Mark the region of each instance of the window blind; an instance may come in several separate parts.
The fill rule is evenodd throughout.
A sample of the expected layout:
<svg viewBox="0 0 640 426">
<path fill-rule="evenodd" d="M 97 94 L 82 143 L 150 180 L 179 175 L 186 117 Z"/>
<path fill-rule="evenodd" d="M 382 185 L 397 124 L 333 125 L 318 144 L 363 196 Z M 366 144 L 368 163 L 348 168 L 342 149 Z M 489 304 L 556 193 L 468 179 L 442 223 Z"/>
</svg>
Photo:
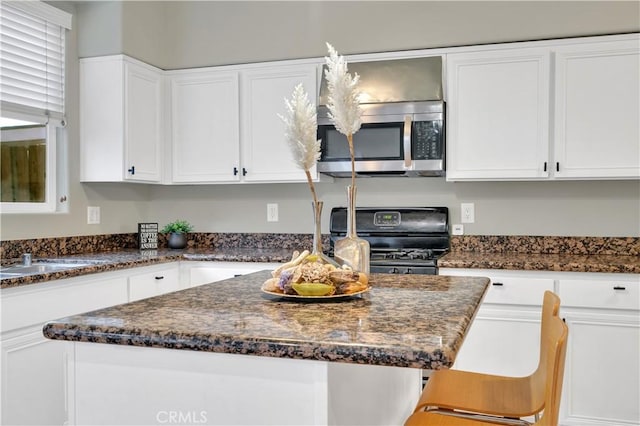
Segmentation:
<svg viewBox="0 0 640 426">
<path fill-rule="evenodd" d="M 0 6 L 0 98 L 3 110 L 43 114 L 58 118 L 64 117 L 65 49 L 65 30 L 71 27 L 71 15 L 41 2 L 21 2 L 1 1 Z"/>
</svg>

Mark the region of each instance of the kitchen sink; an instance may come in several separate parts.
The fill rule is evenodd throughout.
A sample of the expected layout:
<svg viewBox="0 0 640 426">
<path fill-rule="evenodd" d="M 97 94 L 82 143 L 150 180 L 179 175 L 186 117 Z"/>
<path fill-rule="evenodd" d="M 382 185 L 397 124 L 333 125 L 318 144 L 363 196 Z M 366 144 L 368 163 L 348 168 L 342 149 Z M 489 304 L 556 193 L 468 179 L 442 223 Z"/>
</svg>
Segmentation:
<svg viewBox="0 0 640 426">
<path fill-rule="evenodd" d="M 72 260 L 70 261 L 64 260 L 58 261 L 35 261 L 28 265 L 17 264 L 0 268 L 0 279 L 5 278 L 10 278 L 19 276 L 50 273 L 90 266 L 102 263 L 102 261 L 86 261 Z"/>
</svg>

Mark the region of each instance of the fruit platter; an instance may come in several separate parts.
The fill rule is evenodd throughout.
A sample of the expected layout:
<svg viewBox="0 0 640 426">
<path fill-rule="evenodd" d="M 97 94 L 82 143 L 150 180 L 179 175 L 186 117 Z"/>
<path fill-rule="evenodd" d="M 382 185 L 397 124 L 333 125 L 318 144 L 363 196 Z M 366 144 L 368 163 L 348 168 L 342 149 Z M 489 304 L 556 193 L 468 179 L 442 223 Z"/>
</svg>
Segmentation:
<svg viewBox="0 0 640 426">
<path fill-rule="evenodd" d="M 271 273 L 272 277 L 265 281 L 262 286 L 262 291 L 269 294 L 287 298 L 301 299 L 330 298 L 339 298 L 353 296 L 369 291 L 369 280 L 366 274 L 351 270 L 347 267 L 341 267 L 323 255 L 314 254 L 305 249 L 303 252 L 295 251 L 290 261 L 281 265 Z"/>
</svg>

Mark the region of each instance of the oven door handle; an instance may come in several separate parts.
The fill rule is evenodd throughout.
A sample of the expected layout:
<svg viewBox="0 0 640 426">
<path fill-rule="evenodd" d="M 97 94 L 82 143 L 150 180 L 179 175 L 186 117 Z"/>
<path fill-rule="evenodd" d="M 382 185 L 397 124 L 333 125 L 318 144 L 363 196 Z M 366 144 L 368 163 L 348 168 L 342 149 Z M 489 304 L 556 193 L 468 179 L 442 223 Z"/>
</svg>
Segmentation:
<svg viewBox="0 0 640 426">
<path fill-rule="evenodd" d="M 404 157 L 404 168 L 408 170 L 412 168 L 411 145 L 412 133 L 411 135 L 412 129 L 412 115 L 406 115 L 404 119 L 404 133 L 403 137 Z"/>
</svg>

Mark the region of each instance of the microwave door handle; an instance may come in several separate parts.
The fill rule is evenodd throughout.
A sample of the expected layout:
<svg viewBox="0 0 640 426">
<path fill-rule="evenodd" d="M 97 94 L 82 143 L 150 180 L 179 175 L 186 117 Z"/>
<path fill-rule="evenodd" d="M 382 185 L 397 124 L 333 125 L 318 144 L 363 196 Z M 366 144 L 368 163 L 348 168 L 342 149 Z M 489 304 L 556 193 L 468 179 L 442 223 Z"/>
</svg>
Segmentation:
<svg viewBox="0 0 640 426">
<path fill-rule="evenodd" d="M 404 165 L 405 169 L 410 169 L 412 165 L 411 150 L 411 144 L 412 118 L 410 115 L 406 115 L 404 121 L 404 134 L 403 138 L 404 152 Z"/>
</svg>

